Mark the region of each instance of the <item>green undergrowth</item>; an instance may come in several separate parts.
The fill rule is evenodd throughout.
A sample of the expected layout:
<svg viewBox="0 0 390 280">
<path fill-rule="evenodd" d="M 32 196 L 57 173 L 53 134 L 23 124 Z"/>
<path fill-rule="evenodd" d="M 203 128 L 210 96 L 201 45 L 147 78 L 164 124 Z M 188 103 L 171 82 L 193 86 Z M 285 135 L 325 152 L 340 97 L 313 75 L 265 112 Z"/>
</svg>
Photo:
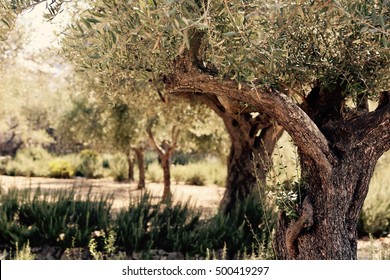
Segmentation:
<svg viewBox="0 0 390 280">
<path fill-rule="evenodd" d="M 3 246 L 14 247 L 18 244 L 21 245 L 25 244 L 29 241 L 32 247 L 38 247 L 46 245 L 53 246 L 66 247 L 71 245 L 72 239 L 74 236 L 77 245 L 82 245 L 87 243 L 90 237 L 91 232 L 102 229 L 108 230 L 111 220 L 110 211 L 112 203 L 112 199 L 108 196 L 93 196 L 90 191 L 85 198 L 78 194 L 74 191 L 60 190 L 48 192 L 44 192 L 39 189 L 33 190 L 29 189 L 23 190 L 19 190 L 14 188 L 7 191 L 1 190 L 0 204 L 0 242 Z"/>
<path fill-rule="evenodd" d="M 263 212 L 255 196 L 248 199 L 228 215 L 219 214 L 207 219 L 201 219 L 201 213 L 193 208 L 189 203 L 155 202 L 152 196 L 147 193 L 130 203 L 129 206 L 118 211 L 111 211 L 112 199 L 108 196 L 94 196 L 90 193 L 83 197 L 74 191 L 53 191 L 46 193 L 39 189 L 35 191 L 12 189 L 7 191 L 1 190 L 0 197 L 0 251 L 15 252 L 22 249 L 28 254 L 28 248 L 41 248 L 45 246 L 52 246 L 73 257 L 76 251 L 80 259 L 82 250 L 89 247 L 89 259 L 105 259 L 126 258 L 126 256 L 141 255 L 144 260 L 153 258 L 152 250 L 162 250 L 166 252 L 179 252 L 185 259 L 206 258 L 210 252 L 215 252 L 216 257 L 223 249 L 227 258 L 231 259 L 257 255 L 266 258 L 272 258 L 272 253 L 270 249 L 270 234 L 262 222 Z M 8 254 L 8 258 L 15 258 L 15 254 Z"/>
</svg>

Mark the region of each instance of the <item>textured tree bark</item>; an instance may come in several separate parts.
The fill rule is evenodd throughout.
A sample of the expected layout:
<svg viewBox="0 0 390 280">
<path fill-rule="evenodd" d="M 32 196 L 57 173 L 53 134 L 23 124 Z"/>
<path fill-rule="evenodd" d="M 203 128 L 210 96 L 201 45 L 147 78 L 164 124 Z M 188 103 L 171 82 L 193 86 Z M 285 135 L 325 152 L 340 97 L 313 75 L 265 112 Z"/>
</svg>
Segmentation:
<svg viewBox="0 0 390 280">
<path fill-rule="evenodd" d="M 299 205 L 300 217 L 297 221 L 288 220 L 283 212 L 279 214 L 278 225 L 278 232 L 275 239 L 275 246 L 279 258 L 284 259 L 357 259 L 357 225 L 360 212 L 365 198 L 378 156 L 370 147 L 363 147 L 359 149 L 354 149 L 343 154 L 338 163 L 333 166 L 331 175 L 325 180 L 319 175 L 321 171 L 316 168 L 311 160 L 303 156 L 302 165 L 302 170 L 305 174 L 305 188 L 302 192 L 306 198 L 310 198 L 310 206 L 313 210 L 310 216 L 302 211 L 303 205 Z M 299 219 L 312 219 L 313 223 L 301 224 L 296 224 Z M 289 237 L 289 232 L 296 232 Z"/>
<path fill-rule="evenodd" d="M 246 120 L 244 116 L 236 116 L 230 125 L 228 118 L 224 119 L 231 141 L 231 146 L 227 164 L 228 168 L 226 183 L 226 189 L 220 205 L 221 211 L 228 212 L 233 209 L 237 202 L 244 200 L 252 191 L 256 189 L 258 182 L 265 183 L 267 173 L 272 163 L 271 158 L 275 144 L 283 132 L 282 127 L 271 123 L 266 127 L 261 128 L 258 123 L 263 122 L 255 119 L 251 122 Z"/>
<path fill-rule="evenodd" d="M 339 102 L 331 102 L 332 106 L 327 108 L 323 104 L 331 104 L 327 102 L 322 102 L 326 93 L 319 96 L 317 100 L 306 102 L 303 107 L 324 133 L 333 149 L 336 160 L 332 164 L 332 173 L 325 173 L 315 165 L 315 160 L 306 155 L 301 156 L 301 165 L 306 187 L 302 192 L 310 201 L 311 212 L 305 211 L 305 205 L 298 205 L 300 217 L 296 220 L 289 220 L 284 213 L 279 213 L 278 220 L 278 229 L 274 244 L 279 259 L 357 259 L 357 224 L 362 207 L 369 188 L 369 183 L 378 159 L 390 146 L 389 128 L 390 124 L 390 110 L 388 101 L 389 93 L 383 93 L 382 101 L 376 111 L 368 113 L 367 107 L 363 114 L 357 110 L 343 113 L 343 103 L 341 98 Z M 335 101 L 336 92 L 331 96 Z"/>
<path fill-rule="evenodd" d="M 140 148 L 134 148 L 135 153 L 136 155 L 137 163 L 139 174 L 139 179 L 137 188 L 140 189 L 144 189 L 145 187 L 145 173 L 144 154 L 144 148 L 142 147 L 138 147 Z"/>
<path fill-rule="evenodd" d="M 226 190 L 220 204 L 220 210 L 226 214 L 235 207 L 236 203 L 247 197 L 254 189 L 257 185 L 257 178 L 261 183 L 265 183 L 266 174 L 271 163 L 271 156 L 275 145 L 277 141 L 283 133 L 283 128 L 270 119 L 269 115 L 261 114 L 254 116 L 249 113 L 254 112 L 248 108 L 239 100 L 232 98 L 224 92 L 224 94 L 218 94 L 213 88 L 213 76 L 216 72 L 214 67 L 206 68 L 207 63 L 203 59 L 203 50 L 205 34 L 204 32 L 195 31 L 190 37 L 190 50 L 178 60 L 172 76 L 164 78 L 169 93 L 178 94 L 204 104 L 214 111 L 223 121 L 230 137 L 231 143 L 230 151 L 227 162 L 227 169 Z M 228 91 L 238 88 L 236 83 L 232 86 L 229 85 Z M 256 173 L 259 178 L 255 177 L 254 167 L 256 169 Z M 203 85 L 208 89 L 202 89 Z"/>
</svg>

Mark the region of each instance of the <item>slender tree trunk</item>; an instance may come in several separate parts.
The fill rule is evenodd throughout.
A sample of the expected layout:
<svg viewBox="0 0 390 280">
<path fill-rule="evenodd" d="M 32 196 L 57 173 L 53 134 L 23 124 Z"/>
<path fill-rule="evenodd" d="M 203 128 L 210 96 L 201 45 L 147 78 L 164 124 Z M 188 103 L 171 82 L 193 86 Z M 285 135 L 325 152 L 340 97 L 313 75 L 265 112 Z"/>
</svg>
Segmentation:
<svg viewBox="0 0 390 280">
<path fill-rule="evenodd" d="M 144 189 L 145 187 L 145 173 L 144 154 L 144 149 L 143 147 L 139 147 L 134 149 L 136 156 L 137 163 L 139 174 L 138 189 Z"/>
<path fill-rule="evenodd" d="M 163 170 L 164 180 L 164 188 L 162 198 L 163 201 L 170 199 L 172 196 L 170 185 L 171 187 L 170 174 L 170 159 L 174 152 L 177 146 L 177 143 L 180 131 L 174 126 L 172 129 L 172 142 L 165 140 L 159 146 L 156 142 L 152 132 L 151 127 L 148 127 L 147 131 L 149 136 L 150 141 L 158 154 L 160 159 Z"/>
<path fill-rule="evenodd" d="M 166 201 L 172 197 L 171 189 L 170 170 L 170 157 L 166 154 L 162 156 L 161 157 L 161 163 L 163 171 L 164 183 L 164 188 L 162 198 L 162 200 Z"/>
<path fill-rule="evenodd" d="M 134 163 L 130 152 L 128 152 L 127 155 L 128 171 L 128 180 L 130 181 L 134 181 Z"/>
</svg>

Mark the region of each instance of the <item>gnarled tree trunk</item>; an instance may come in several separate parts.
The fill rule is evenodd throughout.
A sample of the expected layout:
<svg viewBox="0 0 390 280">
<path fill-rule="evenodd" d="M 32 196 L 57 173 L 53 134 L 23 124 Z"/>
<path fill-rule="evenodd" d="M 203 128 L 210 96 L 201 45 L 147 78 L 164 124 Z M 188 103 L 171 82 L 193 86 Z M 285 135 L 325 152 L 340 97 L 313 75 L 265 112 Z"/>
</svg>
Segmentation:
<svg viewBox="0 0 390 280">
<path fill-rule="evenodd" d="M 325 177 L 310 160 L 303 160 L 302 169 L 306 174 L 303 193 L 305 198 L 309 199 L 311 211 L 305 211 L 306 204 L 298 206 L 300 217 L 296 220 L 288 220 L 284 213 L 279 213 L 278 230 L 275 241 L 278 257 L 282 259 L 357 259 L 357 225 L 360 212 L 368 190 L 369 184 L 378 156 L 375 152 L 368 148 L 362 148 L 345 152 L 342 158 L 333 167 L 333 172 Z"/>
<path fill-rule="evenodd" d="M 361 102 L 356 109 L 345 109 L 342 93 L 342 88 L 331 93 L 316 86 L 312 91 L 303 105 L 304 110 L 316 124 L 327 139 L 333 151 L 333 159 L 329 161 L 331 168 L 329 172 L 316 166 L 316 159 L 304 154 L 301 155 L 301 164 L 305 188 L 302 192 L 309 203 L 298 206 L 300 216 L 297 220 L 289 221 L 284 214 L 280 213 L 278 222 L 279 226 L 275 242 L 279 258 L 288 259 L 357 259 L 357 224 L 362 207 L 377 160 L 390 145 L 389 140 L 390 131 L 383 130 L 389 126 L 389 93 L 383 93 L 380 104 L 375 112 L 368 112 L 368 106 L 362 106 Z"/>
<path fill-rule="evenodd" d="M 271 158 L 275 145 L 277 141 L 283 133 L 283 129 L 279 126 L 270 122 L 266 127 L 258 125 L 264 121 L 254 119 L 252 124 L 242 116 L 237 116 L 233 121 L 233 126 L 226 125 L 231 141 L 231 146 L 228 158 L 228 168 L 225 193 L 221 202 L 221 209 L 228 213 L 235 206 L 236 202 L 244 200 L 255 188 L 258 182 L 265 184 L 267 172 L 272 164 Z M 260 135 L 255 134 L 253 130 L 261 130 Z M 224 119 L 225 123 L 230 120 Z"/>
<path fill-rule="evenodd" d="M 226 213 L 230 212 L 237 203 L 245 198 L 253 191 L 257 184 L 257 179 L 261 182 L 265 182 L 267 172 L 271 163 L 271 158 L 275 144 L 283 132 L 283 128 L 274 121 L 267 114 L 252 115 L 253 110 L 247 107 L 240 101 L 229 96 L 230 87 L 219 88 L 218 80 L 214 80 L 215 67 L 207 68 L 203 58 L 203 40 L 206 34 L 202 31 L 196 31 L 190 38 L 190 50 L 177 60 L 176 67 L 170 77 L 165 77 L 165 83 L 169 93 L 189 98 L 206 105 L 222 118 L 231 140 L 230 152 L 228 157 L 227 168 L 226 190 L 220 205 L 220 210 Z M 226 90 L 225 94 L 216 94 L 216 91 L 223 91 Z M 233 86 L 237 90 L 239 85 L 235 84 Z M 217 83 L 210 84 L 210 79 Z"/>
<path fill-rule="evenodd" d="M 168 92 L 178 94 L 210 95 L 237 103 L 238 107 L 243 104 L 255 111 L 261 112 L 271 117 L 287 131 L 300 151 L 302 175 L 305 187 L 299 205 L 295 208 L 299 218 L 289 221 L 283 212 L 279 213 L 278 227 L 274 246 L 279 259 L 356 259 L 357 222 L 367 192 L 370 179 L 377 161 L 384 152 L 390 149 L 390 92 L 382 92 L 378 108 L 372 112 L 362 111 L 362 105 L 354 109 L 346 108 L 342 88 L 337 92 L 326 92 L 322 89 L 314 89 L 307 99 L 302 109 L 286 95 L 272 88 L 265 88 L 260 89 L 244 84 L 239 85 L 235 82 L 227 79 L 218 79 L 207 73 L 202 73 L 196 65 L 192 64 L 185 58 L 179 60 L 171 77 L 165 81 Z"/>
</svg>

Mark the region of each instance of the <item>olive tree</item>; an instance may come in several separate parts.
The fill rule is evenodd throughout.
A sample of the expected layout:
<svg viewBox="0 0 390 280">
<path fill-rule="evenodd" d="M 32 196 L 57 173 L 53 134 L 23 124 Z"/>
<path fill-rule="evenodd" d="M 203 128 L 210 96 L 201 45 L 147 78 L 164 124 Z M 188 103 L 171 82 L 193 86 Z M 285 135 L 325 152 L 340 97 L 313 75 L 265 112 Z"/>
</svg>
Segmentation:
<svg viewBox="0 0 390 280">
<path fill-rule="evenodd" d="M 190 42 L 200 41 L 200 34 L 205 34 L 207 27 L 203 21 L 203 10 L 211 7 L 204 7 L 201 3 L 176 1 L 169 1 L 157 5 L 152 1 L 132 1 L 130 5 L 124 1 L 105 1 L 96 3 L 95 7 L 86 12 L 79 21 L 75 22 L 65 41 L 65 52 L 71 60 L 75 61 L 79 69 L 86 71 L 94 71 L 113 87 L 148 83 L 156 89 L 163 100 L 167 92 L 164 83 L 168 81 L 168 74 L 176 68 L 175 63 L 177 57 L 187 52 Z M 256 178 L 253 172 L 253 160 L 257 158 L 258 174 L 260 181 L 265 182 L 267 171 L 270 165 L 270 158 L 276 142 L 283 132 L 282 128 L 266 114 L 253 114 L 248 110 L 243 110 L 239 108 L 227 98 L 208 93 L 202 94 L 196 94 L 181 92 L 179 96 L 187 98 L 188 102 L 195 101 L 205 105 L 216 113 L 222 119 L 231 142 L 227 166 L 228 170 L 225 195 L 221 203 L 221 208 L 228 212 L 235 205 L 236 201 L 245 198 L 256 187 Z M 208 59 L 204 61 L 198 60 L 199 67 L 211 75 L 215 74 L 216 69 L 210 67 Z M 183 17 L 182 8 L 188 9 L 188 14 L 193 20 Z M 192 34 L 194 30 L 201 30 L 199 34 Z M 200 15 L 200 20 L 194 19 Z"/>
<path fill-rule="evenodd" d="M 282 128 L 288 132 L 299 149 L 302 179 L 299 185 L 299 198 L 295 206 L 296 218 L 287 217 L 285 211 L 280 211 L 275 246 L 278 258 L 301 259 L 356 259 L 357 243 L 356 225 L 376 162 L 381 155 L 390 148 L 389 38 L 389 1 L 352 1 L 348 0 L 328 1 L 257 1 L 221 0 L 141 1 L 96 1 L 93 6 L 75 26 L 78 32 L 74 33 L 72 39 L 79 38 L 73 56 L 84 68 L 93 68 L 103 73 L 107 71 L 116 72 L 117 82 L 126 76 L 136 80 L 149 80 L 163 83 L 165 94 L 176 95 L 205 103 L 222 117 L 232 141 L 225 205 L 231 205 L 233 193 L 241 195 L 247 193 L 255 182 L 250 165 L 252 154 L 259 155 L 258 168 L 266 172 L 266 155 L 270 154 Z M 369 107 L 369 99 L 378 102 L 375 110 Z"/>
</svg>

